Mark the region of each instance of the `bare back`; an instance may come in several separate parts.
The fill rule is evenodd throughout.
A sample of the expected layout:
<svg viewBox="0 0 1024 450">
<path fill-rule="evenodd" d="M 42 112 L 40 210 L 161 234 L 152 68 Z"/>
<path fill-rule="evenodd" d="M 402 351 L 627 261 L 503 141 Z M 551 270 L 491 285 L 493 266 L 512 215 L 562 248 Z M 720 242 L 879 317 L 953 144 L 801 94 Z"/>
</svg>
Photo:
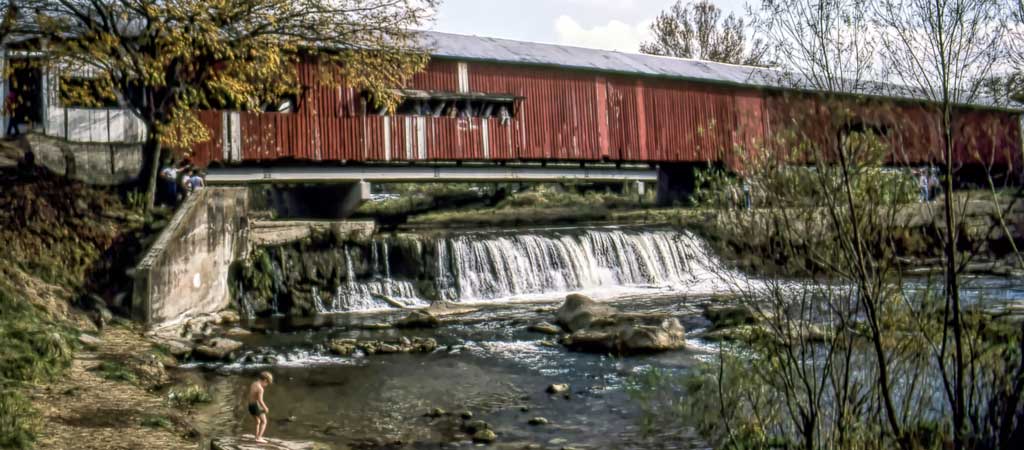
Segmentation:
<svg viewBox="0 0 1024 450">
<path fill-rule="evenodd" d="M 262 400 L 264 389 L 260 381 L 255 381 L 250 385 L 249 392 L 249 401 L 252 403 L 262 404 Z"/>
</svg>

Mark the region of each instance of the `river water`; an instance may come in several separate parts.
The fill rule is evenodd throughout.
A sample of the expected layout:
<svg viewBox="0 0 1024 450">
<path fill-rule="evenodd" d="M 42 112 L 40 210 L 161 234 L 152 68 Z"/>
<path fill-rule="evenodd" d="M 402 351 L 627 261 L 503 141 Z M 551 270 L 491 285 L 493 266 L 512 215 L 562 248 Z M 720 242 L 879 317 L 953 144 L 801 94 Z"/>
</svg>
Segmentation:
<svg viewBox="0 0 1024 450">
<path fill-rule="evenodd" d="M 529 324 L 552 320 L 557 303 L 567 292 L 583 291 L 624 311 L 667 313 L 679 319 L 689 334 L 695 335 L 710 326 L 700 313 L 705 306 L 720 301 L 740 275 L 728 271 L 706 251 L 700 239 L 683 231 L 592 228 L 588 229 L 557 229 L 448 235 L 423 242 L 437 262 L 429 269 L 443 299 L 472 307 L 476 311 L 461 315 L 437 329 L 411 330 L 376 327 L 406 314 L 379 302 L 380 294 L 414 305 L 428 304 L 411 282 L 391 273 L 392 258 L 384 240 L 372 244 L 370 277 L 361 280 L 352 275 L 333 297 L 322 299 L 323 314 L 312 320 L 273 318 L 251 321 L 253 334 L 243 338 L 248 354 L 237 362 L 225 365 L 193 364 L 189 376 L 210 388 L 215 402 L 200 407 L 201 431 L 213 435 L 248 433 L 252 425 L 244 410 L 244 390 L 256 372 L 271 369 L 277 381 L 267 392 L 266 400 L 272 412 L 268 435 L 285 439 L 314 440 L 345 448 L 467 448 L 473 445 L 455 429 L 453 417 L 432 418 L 425 415 L 434 407 L 453 412 L 469 411 L 497 431 L 499 443 L 515 449 L 531 443 L 547 448 L 707 448 L 686 426 L 651 431 L 641 427 L 639 406 L 630 399 L 626 386 L 632 375 L 654 367 L 681 374 L 715 357 L 715 344 L 691 338 L 687 349 L 662 354 L 621 358 L 568 351 L 552 342 L 552 337 L 527 330 Z M 431 354 L 408 354 L 333 356 L 322 345 L 331 339 L 350 338 L 396 341 L 404 337 L 432 337 L 441 347 Z M 1024 282 L 984 277 L 973 281 L 969 296 L 998 301 L 1024 301 Z M 544 388 L 557 382 L 571 385 L 569 397 L 548 395 Z M 527 425 L 532 417 L 548 418 L 548 425 Z"/>
</svg>

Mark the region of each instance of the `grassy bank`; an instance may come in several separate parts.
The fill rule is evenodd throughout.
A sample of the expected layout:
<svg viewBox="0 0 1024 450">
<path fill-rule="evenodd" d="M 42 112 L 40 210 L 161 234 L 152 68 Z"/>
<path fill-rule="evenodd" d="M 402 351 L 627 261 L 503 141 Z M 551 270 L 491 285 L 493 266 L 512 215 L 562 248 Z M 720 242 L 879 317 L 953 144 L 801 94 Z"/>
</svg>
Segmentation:
<svg viewBox="0 0 1024 450">
<path fill-rule="evenodd" d="M 509 227 L 535 225 L 556 225 L 579 224 L 612 221 L 617 213 L 646 209 L 653 206 L 653 195 L 641 196 L 623 189 L 621 185 L 567 183 L 563 184 L 548 183 L 523 185 L 516 184 L 479 186 L 468 184 L 423 185 L 415 191 L 400 191 L 397 197 L 365 205 L 359 212 L 366 217 L 373 217 L 385 225 L 402 225 L 418 228 L 483 227 Z"/>
<path fill-rule="evenodd" d="M 11 281 L 13 274 L 4 269 L 0 279 L 0 334 L 0 448 L 28 448 L 37 438 L 40 425 L 30 401 L 23 392 L 30 384 L 49 380 L 61 374 L 70 364 L 72 356 L 74 331 L 64 323 L 51 318 L 47 312 L 32 302 Z"/>
<path fill-rule="evenodd" d="M 90 316 L 75 308 L 85 300 L 107 302 L 117 297 L 123 301 L 130 282 L 125 268 L 132 266 L 148 231 L 141 217 L 118 192 L 85 186 L 41 171 L 31 174 L 0 171 L 0 255 L 0 332 L 0 448 L 31 448 L 45 426 L 27 395 L 34 387 L 60 379 L 74 359 L 78 334 L 82 331 L 95 332 Z"/>
</svg>

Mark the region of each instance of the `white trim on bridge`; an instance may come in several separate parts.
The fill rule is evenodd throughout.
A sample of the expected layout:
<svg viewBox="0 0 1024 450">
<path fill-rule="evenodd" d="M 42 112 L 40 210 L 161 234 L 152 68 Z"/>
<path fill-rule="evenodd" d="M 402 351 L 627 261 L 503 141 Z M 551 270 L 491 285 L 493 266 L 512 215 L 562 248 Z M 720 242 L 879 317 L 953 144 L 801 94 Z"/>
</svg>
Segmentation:
<svg viewBox="0 0 1024 450">
<path fill-rule="evenodd" d="M 501 182 L 612 181 L 632 181 L 657 182 L 657 169 L 642 167 L 604 167 L 550 166 L 514 166 L 486 167 L 475 166 L 363 166 L 314 167 L 310 166 L 294 167 L 245 167 L 209 168 L 205 181 L 210 184 L 225 184 L 287 182 L 309 183 L 314 182 L 403 182 L 456 181 Z"/>
</svg>

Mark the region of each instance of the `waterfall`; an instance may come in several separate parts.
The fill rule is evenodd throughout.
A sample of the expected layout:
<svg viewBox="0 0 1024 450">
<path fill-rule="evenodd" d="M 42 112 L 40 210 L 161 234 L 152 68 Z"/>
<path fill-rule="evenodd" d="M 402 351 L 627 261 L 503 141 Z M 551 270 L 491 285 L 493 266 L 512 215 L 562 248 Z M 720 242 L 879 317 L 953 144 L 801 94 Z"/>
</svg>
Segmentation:
<svg viewBox="0 0 1024 450">
<path fill-rule="evenodd" d="M 597 229 L 576 233 L 556 235 L 522 234 L 489 237 L 476 235 L 466 235 L 448 238 L 452 251 L 450 262 L 454 268 L 456 301 L 482 301 L 520 296 L 613 288 L 659 288 L 683 291 L 716 278 L 712 272 L 718 266 L 706 253 L 700 240 L 686 232 L 664 231 L 633 232 L 614 229 Z"/>
<path fill-rule="evenodd" d="M 320 312 L 340 312 L 384 309 L 399 306 L 424 306 L 437 299 L 455 302 L 488 302 L 540 298 L 553 299 L 571 292 L 583 292 L 597 296 L 613 296 L 628 293 L 710 293 L 718 290 L 724 273 L 716 259 L 707 253 L 701 240 L 686 231 L 615 228 L 586 228 L 536 231 L 455 233 L 438 237 L 380 237 L 366 244 L 351 243 L 335 251 L 343 274 L 339 285 L 321 287 L 312 291 L 315 309 Z M 274 270 L 275 285 L 281 275 Z"/>
<path fill-rule="evenodd" d="M 371 266 L 374 272 L 372 280 L 358 280 L 355 274 L 354 265 L 348 248 L 344 246 L 343 250 L 345 261 L 345 283 L 338 287 L 332 298 L 330 309 L 318 311 L 325 312 L 362 311 L 392 308 L 397 303 L 407 306 L 426 306 L 428 303 L 421 299 L 413 282 L 404 280 L 395 280 L 391 276 L 389 245 L 386 240 L 375 241 L 370 245 L 371 251 Z"/>
</svg>

